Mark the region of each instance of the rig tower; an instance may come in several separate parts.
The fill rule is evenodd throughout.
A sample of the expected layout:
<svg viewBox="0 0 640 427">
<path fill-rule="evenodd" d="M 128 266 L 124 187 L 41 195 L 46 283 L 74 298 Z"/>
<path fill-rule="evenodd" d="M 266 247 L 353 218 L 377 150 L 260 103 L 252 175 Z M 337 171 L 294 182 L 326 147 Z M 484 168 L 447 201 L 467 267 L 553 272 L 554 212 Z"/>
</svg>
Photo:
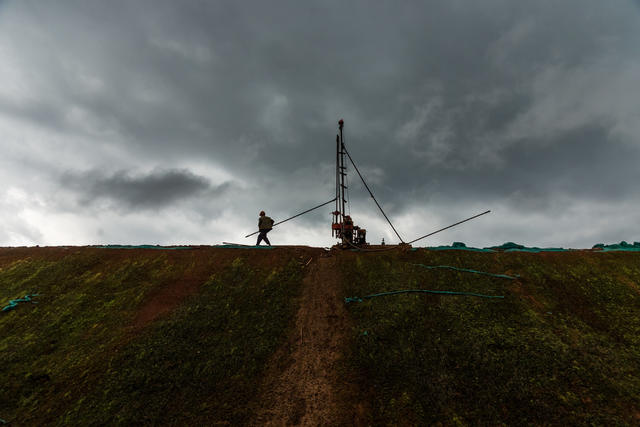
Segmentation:
<svg viewBox="0 0 640 427">
<path fill-rule="evenodd" d="M 335 209 L 332 213 L 333 217 L 332 224 L 332 236 L 339 238 L 344 247 L 353 246 L 366 246 L 366 230 L 354 225 L 352 218 L 346 214 L 346 206 L 349 202 L 346 182 L 346 174 L 345 156 L 346 152 L 343 135 L 344 120 L 340 119 L 338 123 L 339 127 L 339 133 L 336 137 L 336 187 Z"/>
</svg>

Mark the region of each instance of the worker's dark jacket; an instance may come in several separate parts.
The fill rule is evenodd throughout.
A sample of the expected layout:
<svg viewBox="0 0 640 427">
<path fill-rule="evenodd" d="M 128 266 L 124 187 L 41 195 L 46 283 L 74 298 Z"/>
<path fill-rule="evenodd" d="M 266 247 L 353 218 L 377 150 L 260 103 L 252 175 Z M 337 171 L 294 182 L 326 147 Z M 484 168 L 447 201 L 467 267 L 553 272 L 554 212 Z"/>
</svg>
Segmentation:
<svg viewBox="0 0 640 427">
<path fill-rule="evenodd" d="M 258 224 L 259 230 L 270 230 L 272 227 L 274 222 L 270 217 L 266 216 L 260 216 Z"/>
</svg>

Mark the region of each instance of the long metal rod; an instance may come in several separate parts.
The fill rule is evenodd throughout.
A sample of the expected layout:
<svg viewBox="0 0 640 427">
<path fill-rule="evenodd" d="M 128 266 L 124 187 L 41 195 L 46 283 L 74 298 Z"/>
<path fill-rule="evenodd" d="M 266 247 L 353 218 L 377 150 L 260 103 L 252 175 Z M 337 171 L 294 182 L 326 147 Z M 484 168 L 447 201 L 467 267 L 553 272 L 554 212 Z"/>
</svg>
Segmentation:
<svg viewBox="0 0 640 427">
<path fill-rule="evenodd" d="M 342 216 L 341 221 L 344 225 L 344 219 L 346 212 L 345 208 L 346 198 L 345 191 L 346 187 L 345 184 L 346 168 L 344 162 L 344 147 L 343 136 L 342 125 L 340 125 L 340 140 L 341 144 L 340 159 L 340 180 L 341 202 L 341 212 Z"/>
<path fill-rule="evenodd" d="M 473 219 L 491 212 L 492 211 L 488 210 L 484 212 L 471 217 L 451 225 L 438 230 L 408 242 L 410 244 L 427 237 L 460 224 Z"/>
<path fill-rule="evenodd" d="M 347 154 L 348 157 L 362 181 L 365 187 L 374 201 L 381 212 L 391 227 L 402 243 L 404 243 L 404 241 L 395 228 L 383 210 L 366 183 L 363 177 L 358 169 L 349 153 L 346 148 L 343 141 L 342 146 L 343 151 Z"/>
<path fill-rule="evenodd" d="M 341 224 L 340 236 L 343 244 L 348 241 L 345 231 L 345 220 L 346 212 L 345 205 L 346 201 L 345 190 L 345 183 L 346 169 L 344 155 L 343 132 L 343 122 L 342 119 L 339 123 L 339 150 L 338 154 L 339 164 L 338 169 L 340 181 L 339 184 L 340 210 L 340 226 Z"/>
<path fill-rule="evenodd" d="M 340 168 L 339 159 L 340 143 L 338 134 L 336 137 L 336 172 L 335 195 L 335 209 L 333 214 L 334 216 L 333 223 L 340 223 L 339 211 L 340 213 L 340 203 L 339 199 L 340 197 L 339 180 Z M 337 230 L 332 230 L 332 236 L 335 235 L 337 236 Z"/>
<path fill-rule="evenodd" d="M 334 198 L 324 203 L 307 210 L 291 217 L 281 221 L 274 224 L 273 225 L 272 227 L 276 227 L 275 226 L 283 223 L 302 215 L 321 207 L 326 205 L 335 201 L 336 199 Z M 245 236 L 245 238 L 249 237 L 256 234 L 260 232 L 261 231 L 257 231 L 255 232 Z"/>
</svg>

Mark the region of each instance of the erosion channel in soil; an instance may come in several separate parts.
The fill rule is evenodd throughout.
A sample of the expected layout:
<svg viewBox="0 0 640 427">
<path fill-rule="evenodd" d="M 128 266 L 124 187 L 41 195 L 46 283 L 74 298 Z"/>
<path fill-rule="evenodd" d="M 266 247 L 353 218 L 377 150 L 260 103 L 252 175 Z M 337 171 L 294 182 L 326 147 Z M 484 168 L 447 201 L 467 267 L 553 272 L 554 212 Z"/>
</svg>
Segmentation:
<svg viewBox="0 0 640 427">
<path fill-rule="evenodd" d="M 362 424 L 364 405 L 356 403 L 357 389 L 353 380 L 340 375 L 343 350 L 348 344 L 348 318 L 344 303 L 342 289 L 335 256 L 322 256 L 314 259 L 304 280 L 300 308 L 297 314 L 294 332 L 283 347 L 272 357 L 261 392 L 261 406 L 252 424 L 257 425 L 301 425 L 306 426 L 327 425 Z"/>
</svg>

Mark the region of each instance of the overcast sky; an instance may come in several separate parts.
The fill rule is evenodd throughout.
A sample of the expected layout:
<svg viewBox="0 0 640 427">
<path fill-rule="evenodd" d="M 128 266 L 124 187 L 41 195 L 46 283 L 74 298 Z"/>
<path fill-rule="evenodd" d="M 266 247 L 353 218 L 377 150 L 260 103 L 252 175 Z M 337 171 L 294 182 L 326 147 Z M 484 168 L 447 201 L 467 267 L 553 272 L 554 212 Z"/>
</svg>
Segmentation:
<svg viewBox="0 0 640 427">
<path fill-rule="evenodd" d="M 358 167 L 403 238 L 410 240 L 491 208 L 492 213 L 419 242 L 423 247 L 462 241 L 471 246 L 489 246 L 511 241 L 527 245 L 584 248 L 600 243 L 640 240 L 640 4 L 631 0 L 542 0 L 534 1 L 490 0 L 318 2 L 294 1 L 56 1 L 0 0 L 0 245 L 181 244 L 255 243 L 243 236 L 255 230 L 260 209 L 279 221 L 334 197 L 336 122 L 345 119 L 345 142 Z M 269 236 L 273 244 L 331 245 L 331 205 L 275 228 Z M 398 241 L 350 167 L 349 174 L 351 215 L 374 243 Z"/>
</svg>

